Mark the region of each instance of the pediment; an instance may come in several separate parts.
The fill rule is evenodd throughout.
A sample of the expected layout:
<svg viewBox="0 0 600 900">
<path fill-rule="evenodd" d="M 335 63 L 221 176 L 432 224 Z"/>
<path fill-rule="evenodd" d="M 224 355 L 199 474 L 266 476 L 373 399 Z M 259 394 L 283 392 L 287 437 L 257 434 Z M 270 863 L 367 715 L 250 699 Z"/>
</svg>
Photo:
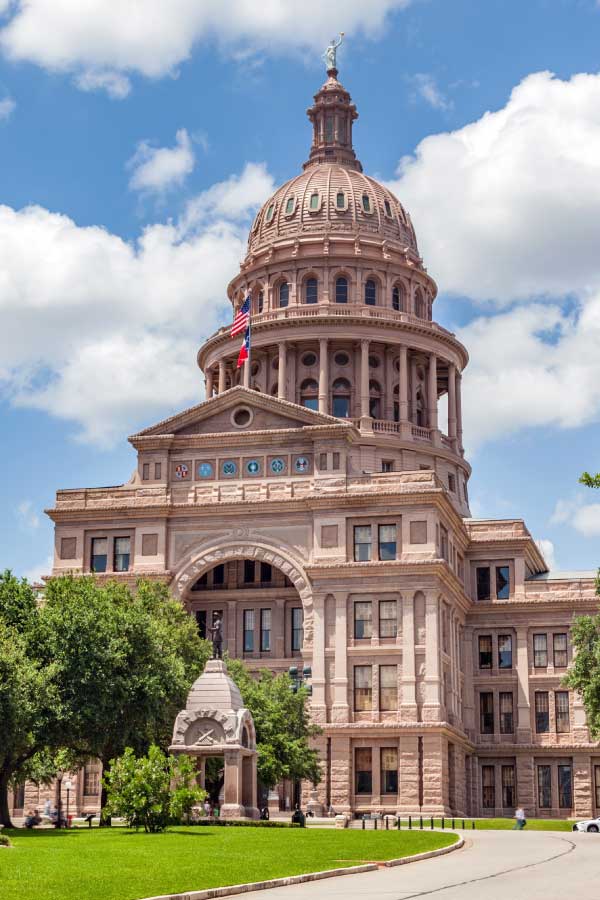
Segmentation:
<svg viewBox="0 0 600 900">
<path fill-rule="evenodd" d="M 276 398 L 239 386 L 231 389 L 145 429 L 129 438 L 134 444 L 137 438 L 151 437 L 233 433 L 238 434 L 255 431 L 301 429 L 307 427 L 341 425 L 340 419 L 313 411 L 284 400 Z"/>
</svg>

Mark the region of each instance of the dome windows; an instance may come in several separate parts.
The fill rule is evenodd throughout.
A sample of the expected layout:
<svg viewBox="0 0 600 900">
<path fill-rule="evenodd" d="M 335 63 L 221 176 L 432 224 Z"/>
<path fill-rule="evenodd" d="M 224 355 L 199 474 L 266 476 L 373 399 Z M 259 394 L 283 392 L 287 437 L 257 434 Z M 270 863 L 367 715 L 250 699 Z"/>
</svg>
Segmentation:
<svg viewBox="0 0 600 900">
<path fill-rule="evenodd" d="M 318 412 L 318 384 L 316 380 L 312 379 L 305 379 L 300 386 L 301 397 L 300 398 L 302 407 L 303 406 Z"/>
<path fill-rule="evenodd" d="M 264 306 L 264 293 L 261 289 L 258 294 L 257 301 L 257 313 L 259 314 L 263 312 Z"/>
<path fill-rule="evenodd" d="M 332 116 L 326 116 L 325 121 L 325 141 L 329 143 L 334 142 L 334 121 Z"/>
<path fill-rule="evenodd" d="M 279 308 L 286 308 L 289 304 L 289 283 L 283 281 L 279 286 L 278 290 Z"/>
<path fill-rule="evenodd" d="M 285 216 L 288 217 L 294 214 L 296 203 L 296 199 L 294 195 L 287 198 L 285 209 Z"/>
<path fill-rule="evenodd" d="M 319 193 L 315 191 L 310 194 L 309 201 L 309 212 L 314 213 L 318 212 L 321 207 L 321 197 Z"/>
<path fill-rule="evenodd" d="M 340 351 L 335 354 L 334 359 L 335 364 L 339 366 L 347 366 L 350 360 L 348 355 L 346 352 Z"/>
<path fill-rule="evenodd" d="M 337 277 L 335 284 L 335 302 L 338 303 L 344 303 L 344 304 L 348 302 L 348 282 L 347 278 L 343 277 Z"/>
<path fill-rule="evenodd" d="M 391 205 L 388 199 L 386 197 L 384 200 L 384 207 L 385 213 L 387 217 L 392 218 L 393 216 Z"/>
<path fill-rule="evenodd" d="M 425 318 L 425 304 L 421 290 L 418 287 L 415 294 L 415 315 L 419 318 Z"/>
<path fill-rule="evenodd" d="M 377 303 L 377 284 L 374 279 L 369 279 L 365 282 L 364 293 L 364 301 L 366 305 L 370 305 L 375 306 Z"/>
<path fill-rule="evenodd" d="M 347 197 L 344 191 L 341 190 L 336 192 L 335 205 L 336 210 L 341 212 L 348 210 L 348 202 Z"/>
<path fill-rule="evenodd" d="M 332 412 L 334 416 L 342 418 L 348 418 L 350 414 L 350 384 L 348 380 L 344 378 L 339 378 L 334 381 L 333 385 L 332 408 Z"/>
<path fill-rule="evenodd" d="M 307 304 L 316 304 L 318 301 L 318 283 L 316 278 L 310 277 L 305 280 L 304 285 L 304 302 Z"/>
<path fill-rule="evenodd" d="M 380 365 L 380 361 L 378 357 L 374 355 L 369 355 L 368 359 L 369 365 L 369 367 L 375 369 L 379 367 Z"/>
<path fill-rule="evenodd" d="M 270 203 L 267 209 L 265 220 L 267 225 L 271 223 L 274 217 L 275 205 L 274 203 Z"/>
<path fill-rule="evenodd" d="M 313 352 L 306 352 L 302 358 L 302 363 L 304 366 L 309 368 L 315 366 L 317 362 L 317 355 Z"/>
<path fill-rule="evenodd" d="M 396 311 L 404 312 L 406 308 L 404 287 L 400 284 L 395 284 L 392 290 L 392 308 Z"/>
<path fill-rule="evenodd" d="M 362 196 L 362 207 L 365 213 L 370 214 L 373 212 L 371 202 L 369 195 L 365 193 Z"/>
</svg>

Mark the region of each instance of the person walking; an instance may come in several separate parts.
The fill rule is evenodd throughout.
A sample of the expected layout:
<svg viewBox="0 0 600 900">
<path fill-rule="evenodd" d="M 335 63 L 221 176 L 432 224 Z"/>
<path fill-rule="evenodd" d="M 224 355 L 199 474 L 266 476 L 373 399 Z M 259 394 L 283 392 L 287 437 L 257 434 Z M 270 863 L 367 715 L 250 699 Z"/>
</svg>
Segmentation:
<svg viewBox="0 0 600 900">
<path fill-rule="evenodd" d="M 522 830 L 526 825 L 526 820 L 525 813 L 522 807 L 519 806 L 515 812 L 515 825 L 513 826 L 513 830 Z"/>
</svg>

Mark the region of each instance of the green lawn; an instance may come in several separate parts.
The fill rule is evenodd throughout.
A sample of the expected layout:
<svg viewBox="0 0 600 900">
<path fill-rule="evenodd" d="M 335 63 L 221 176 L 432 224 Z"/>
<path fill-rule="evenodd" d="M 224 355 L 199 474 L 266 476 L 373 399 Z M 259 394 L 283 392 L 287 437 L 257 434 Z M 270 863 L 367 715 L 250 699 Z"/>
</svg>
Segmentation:
<svg viewBox="0 0 600 900">
<path fill-rule="evenodd" d="M 550 831 L 572 831 L 573 821 L 547 819 L 527 819 L 527 824 L 525 830 Z M 515 823 L 515 819 L 499 818 L 491 818 L 489 819 L 480 819 L 476 820 L 476 829 L 482 830 L 491 829 L 504 830 L 511 829 Z M 463 822 L 454 821 L 458 828 Z M 465 822 L 467 827 L 471 827 L 469 823 Z"/>
<path fill-rule="evenodd" d="M 342 830 L 192 827 L 173 829 L 164 834 L 148 835 L 124 829 L 6 831 L 14 845 L 12 849 L 0 849 L 0 899 L 5 900 L 136 900 L 149 896 L 273 878 L 401 857 L 450 845 L 457 839 L 453 833 Z"/>
</svg>

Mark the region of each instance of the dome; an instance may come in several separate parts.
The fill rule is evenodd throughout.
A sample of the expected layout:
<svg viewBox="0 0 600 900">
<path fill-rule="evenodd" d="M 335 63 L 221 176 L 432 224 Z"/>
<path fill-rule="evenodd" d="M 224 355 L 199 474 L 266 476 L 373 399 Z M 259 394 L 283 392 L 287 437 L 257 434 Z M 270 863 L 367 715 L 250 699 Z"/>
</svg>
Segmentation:
<svg viewBox="0 0 600 900">
<path fill-rule="evenodd" d="M 211 659 L 206 664 L 204 671 L 194 683 L 189 693 L 186 706 L 187 711 L 206 709 L 216 710 L 222 712 L 231 712 L 244 708 L 244 704 L 238 688 L 228 674 L 225 664 L 221 660 Z"/>
<path fill-rule="evenodd" d="M 393 241 L 418 253 L 416 238 L 410 217 L 394 194 L 373 178 L 343 164 L 320 162 L 308 166 L 302 174 L 284 184 L 269 198 L 257 215 L 249 235 L 248 250 L 252 253 L 258 253 L 267 246 L 282 241 L 319 234 L 371 237 L 383 241 Z"/>
</svg>

